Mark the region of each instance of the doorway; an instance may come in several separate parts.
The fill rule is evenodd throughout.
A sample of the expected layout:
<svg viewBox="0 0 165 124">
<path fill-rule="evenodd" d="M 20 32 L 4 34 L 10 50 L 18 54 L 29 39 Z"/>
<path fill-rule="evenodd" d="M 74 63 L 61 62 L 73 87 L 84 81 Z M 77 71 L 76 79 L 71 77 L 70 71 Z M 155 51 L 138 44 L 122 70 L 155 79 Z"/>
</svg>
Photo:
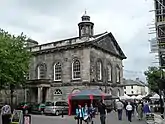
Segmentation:
<svg viewBox="0 0 165 124">
<path fill-rule="evenodd" d="M 42 92 L 42 101 L 40 102 L 45 103 L 47 98 L 46 99 L 47 95 L 47 92 L 48 88 L 47 87 L 43 87 Z"/>
</svg>

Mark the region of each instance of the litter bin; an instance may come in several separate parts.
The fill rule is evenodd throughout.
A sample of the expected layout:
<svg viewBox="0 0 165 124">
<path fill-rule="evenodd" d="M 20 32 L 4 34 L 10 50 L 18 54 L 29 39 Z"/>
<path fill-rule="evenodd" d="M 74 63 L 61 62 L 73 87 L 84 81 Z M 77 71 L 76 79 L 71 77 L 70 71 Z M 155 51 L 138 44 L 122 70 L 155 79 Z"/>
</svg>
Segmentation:
<svg viewBox="0 0 165 124">
<path fill-rule="evenodd" d="M 2 124 L 10 124 L 11 122 L 11 114 L 6 114 L 2 115 Z"/>
<path fill-rule="evenodd" d="M 155 124 L 154 114 L 152 113 L 147 113 L 146 116 L 146 123 L 149 124 Z"/>
</svg>

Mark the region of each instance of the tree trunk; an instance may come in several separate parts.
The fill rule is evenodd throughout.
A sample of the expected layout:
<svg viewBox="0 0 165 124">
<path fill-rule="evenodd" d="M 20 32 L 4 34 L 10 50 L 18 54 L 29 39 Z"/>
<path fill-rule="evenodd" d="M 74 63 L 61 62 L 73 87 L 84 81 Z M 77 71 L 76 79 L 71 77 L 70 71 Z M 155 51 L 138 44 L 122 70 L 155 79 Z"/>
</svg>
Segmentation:
<svg viewBox="0 0 165 124">
<path fill-rule="evenodd" d="M 11 110 L 13 113 L 13 96 L 14 90 L 12 89 L 10 89 L 10 95 L 11 99 L 10 104 L 11 102 Z"/>
</svg>

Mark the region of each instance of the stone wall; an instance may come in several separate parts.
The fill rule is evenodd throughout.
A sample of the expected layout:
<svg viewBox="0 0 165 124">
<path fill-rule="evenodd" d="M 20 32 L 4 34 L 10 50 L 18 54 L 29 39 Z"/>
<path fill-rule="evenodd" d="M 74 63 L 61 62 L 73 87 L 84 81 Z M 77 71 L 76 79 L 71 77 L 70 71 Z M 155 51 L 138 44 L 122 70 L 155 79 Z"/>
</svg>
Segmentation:
<svg viewBox="0 0 165 124">
<path fill-rule="evenodd" d="M 16 105 L 20 103 L 20 102 L 24 102 L 24 90 L 22 89 L 17 89 L 19 90 L 15 90 L 14 93 L 13 101 L 14 105 Z M 0 103 L 5 103 L 6 102 L 10 104 L 11 101 L 10 90 L 1 90 L 0 93 Z"/>
<path fill-rule="evenodd" d="M 72 82 L 72 78 L 71 77 L 72 75 L 71 71 L 72 67 L 72 62 L 76 59 L 80 60 L 81 66 L 81 77 L 82 81 L 89 81 L 90 79 L 89 69 L 90 63 L 89 52 L 89 48 L 76 48 L 76 49 L 61 51 L 40 55 L 38 55 L 32 58 L 32 61 L 30 65 L 30 79 L 37 79 L 36 72 L 37 65 L 39 65 L 41 63 L 45 63 L 47 67 L 46 78 L 49 79 L 51 78 L 53 81 L 53 67 L 56 62 L 61 62 L 62 66 L 62 82 L 68 83 L 66 82 Z"/>
<path fill-rule="evenodd" d="M 112 83 L 116 83 L 116 67 L 118 66 L 120 69 L 120 84 L 124 83 L 123 82 L 123 67 L 122 60 L 114 56 L 101 51 L 102 50 L 94 49 L 96 48 L 91 48 L 90 53 L 90 76 L 91 74 L 90 80 L 93 81 L 98 82 L 96 76 L 96 62 L 99 60 L 101 60 L 103 67 L 103 75 L 102 73 L 103 78 L 102 78 L 103 80 L 99 83 L 107 83 L 107 64 L 110 63 L 111 63 L 112 67 Z M 115 95 L 117 94 L 117 89 L 118 91 L 119 89 L 122 96 L 124 92 L 122 87 L 115 88 L 109 87 L 108 86 L 108 90 L 112 90 L 112 94 Z M 114 92 L 113 90 L 114 88 Z"/>
</svg>

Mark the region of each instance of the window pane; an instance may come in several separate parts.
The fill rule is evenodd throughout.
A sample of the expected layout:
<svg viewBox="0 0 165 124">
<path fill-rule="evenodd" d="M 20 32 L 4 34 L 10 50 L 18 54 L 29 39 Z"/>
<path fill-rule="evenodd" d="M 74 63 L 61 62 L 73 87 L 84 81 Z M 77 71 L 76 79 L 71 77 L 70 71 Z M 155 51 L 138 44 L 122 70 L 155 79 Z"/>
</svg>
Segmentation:
<svg viewBox="0 0 165 124">
<path fill-rule="evenodd" d="M 107 71 L 108 81 L 112 81 L 112 70 L 111 65 L 108 65 L 108 69 L 107 67 L 108 70 Z"/>
<path fill-rule="evenodd" d="M 73 77 L 74 78 L 80 78 L 81 77 L 80 72 L 80 63 L 77 59 L 76 61 L 74 61 L 73 65 L 72 69 L 73 67 L 73 73 L 72 71 Z"/>
<path fill-rule="evenodd" d="M 116 71 L 116 79 L 119 84 L 120 81 L 120 70 L 117 66 Z"/>
<path fill-rule="evenodd" d="M 57 80 L 61 80 L 62 68 L 60 63 L 56 63 L 58 64 L 55 64 L 54 70 L 55 68 L 54 73 L 55 73 L 54 76 L 55 78 L 53 79 Z"/>
<path fill-rule="evenodd" d="M 44 65 L 40 65 L 39 67 L 38 65 L 38 79 L 42 79 L 46 78 L 46 69 Z"/>
<path fill-rule="evenodd" d="M 102 79 L 102 66 L 101 62 L 97 62 L 96 72 L 97 76 L 97 79 L 100 80 Z"/>
</svg>

